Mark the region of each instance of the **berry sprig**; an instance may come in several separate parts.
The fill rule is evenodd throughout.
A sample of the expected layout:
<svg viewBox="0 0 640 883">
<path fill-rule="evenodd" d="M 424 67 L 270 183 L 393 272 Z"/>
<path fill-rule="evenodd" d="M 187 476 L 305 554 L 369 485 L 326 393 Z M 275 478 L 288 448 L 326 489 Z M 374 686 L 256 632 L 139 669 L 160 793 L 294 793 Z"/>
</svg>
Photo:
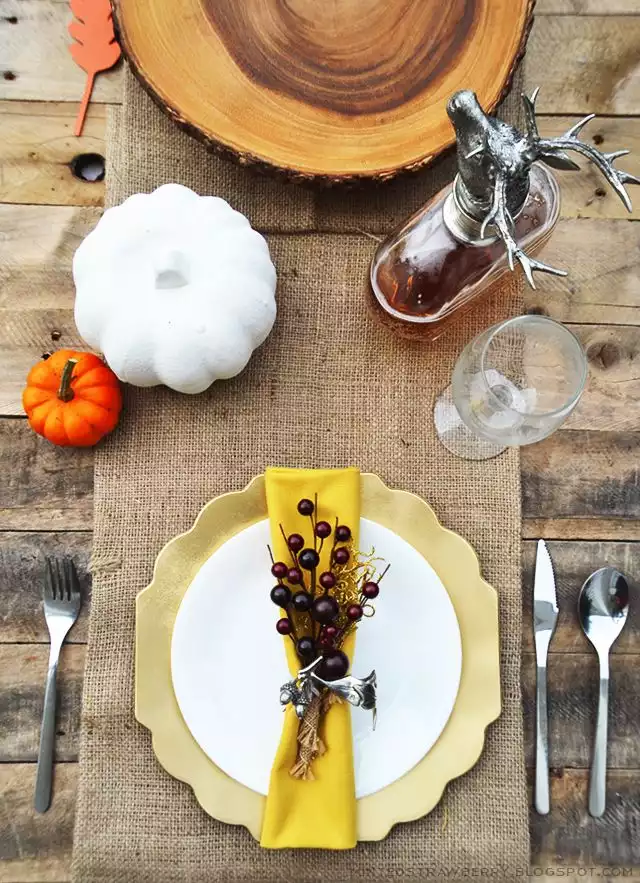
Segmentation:
<svg viewBox="0 0 640 883">
<path fill-rule="evenodd" d="M 306 545 L 302 534 L 294 533 L 287 536 L 281 524 L 280 529 L 290 554 L 292 566 L 282 561 L 272 561 L 271 573 L 279 582 L 271 589 L 271 600 L 287 614 L 276 622 L 276 629 L 281 635 L 290 636 L 303 668 L 321 656 L 322 660 L 316 673 L 326 681 L 333 681 L 345 676 L 349 668 L 349 659 L 341 648 L 345 639 L 363 617 L 373 615 L 374 609 L 371 601 L 379 595 L 379 583 L 388 570 L 388 565 L 380 576 L 376 577 L 374 552 L 364 557 L 353 549 L 351 528 L 337 520 L 334 528 L 325 520 L 317 520 L 318 502 L 316 495 L 315 501 L 305 498 L 297 502 L 298 513 L 309 518 L 314 546 Z M 334 535 L 330 558 L 330 568 L 317 575 L 323 544 Z"/>
</svg>

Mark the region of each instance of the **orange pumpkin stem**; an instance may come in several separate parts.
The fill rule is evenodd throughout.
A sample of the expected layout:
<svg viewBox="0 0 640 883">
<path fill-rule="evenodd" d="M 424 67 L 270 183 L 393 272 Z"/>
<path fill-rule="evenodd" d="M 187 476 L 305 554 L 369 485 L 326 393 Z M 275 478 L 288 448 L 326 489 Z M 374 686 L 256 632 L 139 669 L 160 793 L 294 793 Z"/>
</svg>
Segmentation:
<svg viewBox="0 0 640 883">
<path fill-rule="evenodd" d="M 57 395 L 59 399 L 65 402 L 71 401 L 74 397 L 74 393 L 71 387 L 71 381 L 74 368 L 78 361 L 77 359 L 68 359 L 62 372 L 60 383 Z"/>
</svg>

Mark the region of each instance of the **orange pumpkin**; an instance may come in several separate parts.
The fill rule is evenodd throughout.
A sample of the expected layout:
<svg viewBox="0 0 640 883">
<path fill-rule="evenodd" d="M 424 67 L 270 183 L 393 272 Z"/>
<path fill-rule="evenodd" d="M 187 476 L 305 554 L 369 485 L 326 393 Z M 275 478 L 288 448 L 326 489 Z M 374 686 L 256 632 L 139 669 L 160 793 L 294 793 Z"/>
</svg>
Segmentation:
<svg viewBox="0 0 640 883">
<path fill-rule="evenodd" d="M 61 349 L 34 366 L 29 373 L 22 399 L 24 408 L 31 426 L 35 431 L 56 445 L 84 447 L 94 445 L 117 425 L 122 403 L 120 385 L 116 375 L 94 354 Z"/>
</svg>

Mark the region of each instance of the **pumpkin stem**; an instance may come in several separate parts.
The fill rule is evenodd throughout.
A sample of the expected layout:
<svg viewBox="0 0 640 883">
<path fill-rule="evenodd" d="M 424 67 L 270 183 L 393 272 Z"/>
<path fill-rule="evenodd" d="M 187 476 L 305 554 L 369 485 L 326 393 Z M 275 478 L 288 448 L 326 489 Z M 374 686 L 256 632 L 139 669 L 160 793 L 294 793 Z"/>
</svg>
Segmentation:
<svg viewBox="0 0 640 883">
<path fill-rule="evenodd" d="M 65 402 L 71 401 L 74 397 L 74 393 L 71 387 L 71 380 L 73 371 L 78 361 L 79 360 L 71 358 L 67 360 L 63 370 L 57 395 L 59 399 Z"/>
</svg>

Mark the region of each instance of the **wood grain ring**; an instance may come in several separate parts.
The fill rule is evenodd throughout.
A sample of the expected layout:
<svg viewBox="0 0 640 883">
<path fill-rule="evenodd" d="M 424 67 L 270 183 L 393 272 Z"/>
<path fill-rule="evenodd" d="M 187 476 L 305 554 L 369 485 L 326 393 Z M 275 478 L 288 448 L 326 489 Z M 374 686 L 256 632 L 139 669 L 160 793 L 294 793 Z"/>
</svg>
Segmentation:
<svg viewBox="0 0 640 883">
<path fill-rule="evenodd" d="M 290 179 L 328 185 L 372 180 L 380 181 L 423 168 L 454 141 L 445 109 L 447 99 L 457 88 L 474 87 L 483 105 L 491 110 L 505 93 L 526 46 L 535 0 L 390 0 L 353 0 L 340 6 L 340 18 L 336 14 L 336 0 L 245 0 L 115 0 L 114 14 L 121 45 L 137 78 L 157 103 L 180 127 L 221 155 L 265 171 L 282 173 Z"/>
</svg>

